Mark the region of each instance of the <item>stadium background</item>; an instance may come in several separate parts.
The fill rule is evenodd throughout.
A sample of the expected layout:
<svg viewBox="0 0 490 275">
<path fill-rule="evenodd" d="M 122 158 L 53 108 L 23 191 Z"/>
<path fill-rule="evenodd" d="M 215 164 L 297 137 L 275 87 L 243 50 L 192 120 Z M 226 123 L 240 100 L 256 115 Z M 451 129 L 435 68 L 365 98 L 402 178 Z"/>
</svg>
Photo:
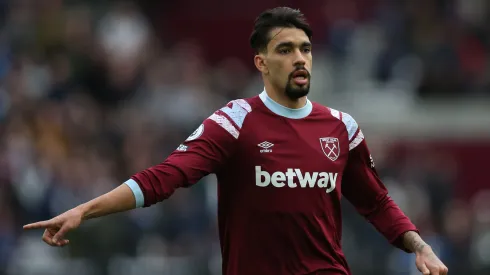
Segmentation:
<svg viewBox="0 0 490 275">
<path fill-rule="evenodd" d="M 63 249 L 51 248 L 41 242 L 41 231 L 22 232 L 21 226 L 28 222 L 49 218 L 115 187 L 135 172 L 161 161 L 213 111 L 233 99 L 257 94 L 262 88 L 259 76 L 252 66 L 252 52 L 247 44 L 253 20 L 263 9 L 281 5 L 301 8 L 314 27 L 314 63 L 312 99 L 352 114 L 364 130 L 378 170 L 395 200 L 420 228 L 424 236 L 455 275 L 490 274 L 490 124 L 490 2 L 483 0 L 343 0 L 288 1 L 270 0 L 225 1 L 214 0 L 146 1 L 135 2 L 83 0 L 0 0 L 0 275 L 48 275 L 219 274 L 220 258 L 216 227 L 215 179 L 211 175 L 192 188 L 178 191 L 171 199 L 153 207 L 88 222 L 72 235 L 72 245 Z M 344 211 L 344 249 L 355 275 L 416 274 L 413 256 L 394 249 L 346 203 Z"/>
</svg>

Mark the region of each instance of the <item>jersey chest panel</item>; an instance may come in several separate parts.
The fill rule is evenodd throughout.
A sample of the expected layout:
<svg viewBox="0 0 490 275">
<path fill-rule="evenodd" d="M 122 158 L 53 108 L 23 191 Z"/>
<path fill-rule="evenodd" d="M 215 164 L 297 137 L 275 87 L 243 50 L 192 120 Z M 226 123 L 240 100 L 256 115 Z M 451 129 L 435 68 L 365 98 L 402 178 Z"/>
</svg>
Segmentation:
<svg viewBox="0 0 490 275">
<path fill-rule="evenodd" d="M 248 197 L 253 198 L 255 207 L 271 211 L 304 212 L 324 211 L 325 207 L 331 200 L 332 195 L 337 201 L 340 197 L 340 184 L 348 153 L 348 143 L 346 131 L 341 122 L 332 119 L 308 118 L 299 120 L 287 119 L 275 116 L 267 116 L 247 125 L 240 134 L 239 146 L 236 156 L 241 162 L 239 177 L 247 180 L 241 182 L 244 186 L 236 186 L 238 190 Z"/>
</svg>

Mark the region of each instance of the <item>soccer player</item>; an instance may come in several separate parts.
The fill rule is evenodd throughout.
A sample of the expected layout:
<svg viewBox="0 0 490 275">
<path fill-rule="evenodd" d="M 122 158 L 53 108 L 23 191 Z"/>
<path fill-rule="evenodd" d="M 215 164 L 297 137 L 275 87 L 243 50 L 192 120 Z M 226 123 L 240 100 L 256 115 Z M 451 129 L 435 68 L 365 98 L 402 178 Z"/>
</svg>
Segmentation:
<svg viewBox="0 0 490 275">
<path fill-rule="evenodd" d="M 234 100 L 208 117 L 164 162 L 133 175 L 130 179 L 110 192 L 48 220 L 26 225 L 24 229 L 45 228 L 43 240 L 51 246 L 63 246 L 68 244 L 65 234 L 79 226 L 85 220 L 140 207 L 146 207 L 166 199 L 178 188 L 191 186 L 210 173 L 217 174 L 219 199 L 218 208 L 219 232 L 223 262 L 223 275 L 316 274 L 343 275 L 351 273 L 341 248 L 341 195 L 348 199 L 364 217 L 396 247 L 416 254 L 416 265 L 423 274 L 440 275 L 447 274 L 447 268 L 421 238 L 417 229 L 390 198 L 376 171 L 362 131 L 350 115 L 307 100 L 311 78 L 312 59 L 311 30 L 304 17 L 298 10 L 281 7 L 263 12 L 256 20 L 250 43 L 255 52 L 254 63 L 262 75 L 265 89 L 253 98 Z"/>
</svg>

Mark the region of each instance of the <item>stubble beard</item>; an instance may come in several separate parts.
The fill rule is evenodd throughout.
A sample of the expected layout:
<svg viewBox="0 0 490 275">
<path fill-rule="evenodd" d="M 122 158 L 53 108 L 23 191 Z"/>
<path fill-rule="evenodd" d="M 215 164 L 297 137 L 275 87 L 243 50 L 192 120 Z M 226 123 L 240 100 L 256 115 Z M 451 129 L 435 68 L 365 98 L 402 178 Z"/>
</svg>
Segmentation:
<svg viewBox="0 0 490 275">
<path fill-rule="evenodd" d="M 289 81 L 285 89 L 285 93 L 287 97 L 293 100 L 296 100 L 309 94 L 310 86 L 311 85 L 307 84 L 303 86 L 297 87 L 293 87 L 293 84 L 292 86 L 291 81 Z"/>
<path fill-rule="evenodd" d="M 311 75 L 309 73 L 308 76 L 308 83 L 304 85 L 300 86 L 293 84 L 293 75 L 294 71 L 288 76 L 288 81 L 285 88 L 285 93 L 287 97 L 293 100 L 296 100 L 309 94 L 310 88 L 311 79 Z"/>
</svg>

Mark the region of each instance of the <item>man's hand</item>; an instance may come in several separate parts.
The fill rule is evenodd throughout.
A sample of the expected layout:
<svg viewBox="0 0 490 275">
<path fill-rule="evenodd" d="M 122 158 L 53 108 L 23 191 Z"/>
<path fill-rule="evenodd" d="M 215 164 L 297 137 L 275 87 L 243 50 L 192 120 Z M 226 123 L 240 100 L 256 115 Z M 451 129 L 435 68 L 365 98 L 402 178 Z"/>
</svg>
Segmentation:
<svg viewBox="0 0 490 275">
<path fill-rule="evenodd" d="M 64 238 L 66 233 L 79 227 L 82 221 L 83 213 L 80 209 L 74 208 L 66 212 L 49 220 L 29 224 L 22 227 L 25 229 L 35 229 L 44 228 L 45 230 L 42 238 L 44 242 L 52 246 L 56 246 L 60 247 L 68 244 L 69 240 Z"/>
<path fill-rule="evenodd" d="M 448 269 L 442 262 L 435 254 L 430 247 L 431 246 L 425 245 L 419 252 L 415 252 L 416 256 L 416 265 L 419 271 L 420 271 L 425 275 L 444 275 L 448 274 Z"/>
<path fill-rule="evenodd" d="M 448 274 L 448 269 L 440 260 L 435 254 L 432 250 L 431 247 L 422 240 L 418 233 L 412 231 L 408 231 L 403 236 L 403 240 L 405 247 L 416 254 L 416 265 L 418 269 L 422 274 L 427 275 L 444 275 Z"/>
<path fill-rule="evenodd" d="M 58 216 L 46 221 L 42 221 L 30 224 L 24 226 L 24 229 L 33 229 L 44 228 L 43 241 L 52 246 L 66 246 L 70 241 L 65 238 L 66 233 L 79 227 L 82 221 L 94 218 L 105 216 L 111 214 L 130 210 L 135 208 L 136 202 L 133 192 L 128 185 L 122 184 L 111 191 L 88 202 L 80 205 Z"/>
</svg>

